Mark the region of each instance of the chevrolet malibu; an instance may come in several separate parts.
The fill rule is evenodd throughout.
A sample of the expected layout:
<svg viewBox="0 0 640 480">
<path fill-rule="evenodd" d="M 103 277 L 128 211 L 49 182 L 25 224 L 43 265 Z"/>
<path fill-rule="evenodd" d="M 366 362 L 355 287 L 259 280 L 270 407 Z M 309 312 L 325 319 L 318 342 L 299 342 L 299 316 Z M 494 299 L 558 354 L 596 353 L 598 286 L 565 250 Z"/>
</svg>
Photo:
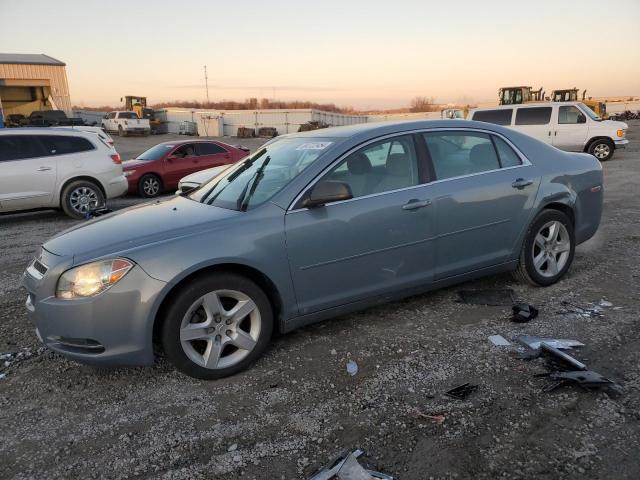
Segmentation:
<svg viewBox="0 0 640 480">
<path fill-rule="evenodd" d="M 78 361 L 105 366 L 153 364 L 155 344 L 159 346 L 177 369 L 196 378 L 212 379 L 231 375 L 247 367 L 265 351 L 274 330 L 283 332 L 373 305 L 498 272 L 514 271 L 520 279 L 544 287 L 560 280 L 572 264 L 576 245 L 592 237 L 600 224 L 604 179 L 599 161 L 589 154 L 564 152 L 518 132 L 487 123 L 457 120 L 370 124 L 319 130 L 289 136 L 266 146 L 188 194 L 133 207 L 89 221 L 46 242 L 23 276 L 28 295 L 26 305 L 41 340 L 51 349 Z"/>
</svg>

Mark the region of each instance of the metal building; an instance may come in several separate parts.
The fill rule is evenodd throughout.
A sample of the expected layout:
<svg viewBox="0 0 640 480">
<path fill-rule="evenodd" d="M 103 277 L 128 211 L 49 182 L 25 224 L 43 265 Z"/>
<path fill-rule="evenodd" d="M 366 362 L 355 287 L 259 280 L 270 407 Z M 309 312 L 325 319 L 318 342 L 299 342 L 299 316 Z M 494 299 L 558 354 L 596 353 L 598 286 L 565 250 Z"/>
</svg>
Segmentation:
<svg viewBox="0 0 640 480">
<path fill-rule="evenodd" d="M 65 63 L 44 54 L 20 54 L 0 53 L 0 104 L 6 118 L 10 114 L 21 114 L 28 116 L 31 112 L 39 110 L 62 110 L 71 115 L 71 103 L 67 78 L 66 74 Z"/>
</svg>

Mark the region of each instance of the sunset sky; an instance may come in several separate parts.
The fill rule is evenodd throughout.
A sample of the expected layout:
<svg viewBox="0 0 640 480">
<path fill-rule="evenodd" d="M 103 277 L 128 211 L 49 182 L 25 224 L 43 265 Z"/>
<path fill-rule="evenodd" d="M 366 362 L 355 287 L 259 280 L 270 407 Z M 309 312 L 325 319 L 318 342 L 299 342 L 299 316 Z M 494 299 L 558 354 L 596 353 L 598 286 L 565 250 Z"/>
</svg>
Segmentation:
<svg viewBox="0 0 640 480">
<path fill-rule="evenodd" d="M 116 105 L 124 94 L 146 95 L 151 103 L 169 100 L 205 100 L 203 65 L 208 65 L 210 100 L 243 100 L 249 97 L 310 100 L 364 108 L 404 107 L 416 95 L 432 96 L 440 102 L 494 100 L 499 86 L 515 84 L 542 86 L 549 94 L 553 88 L 587 88 L 592 96 L 640 95 L 640 0 L 594 1 L 448 1 L 404 0 L 386 1 L 324 0 L 316 2 L 281 0 L 257 1 L 151 0 L 66 1 L 0 0 L 0 53 L 45 53 L 66 62 L 73 104 Z"/>
</svg>

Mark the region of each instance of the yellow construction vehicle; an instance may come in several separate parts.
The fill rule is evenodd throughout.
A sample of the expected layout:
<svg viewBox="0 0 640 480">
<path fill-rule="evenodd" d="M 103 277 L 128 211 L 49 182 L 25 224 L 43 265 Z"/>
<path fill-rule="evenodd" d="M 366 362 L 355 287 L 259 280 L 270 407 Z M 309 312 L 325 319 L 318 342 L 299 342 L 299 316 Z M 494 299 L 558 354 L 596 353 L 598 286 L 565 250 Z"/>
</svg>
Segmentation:
<svg viewBox="0 0 640 480">
<path fill-rule="evenodd" d="M 516 86 L 514 87 L 503 87 L 499 89 L 499 104 L 502 105 L 518 104 L 541 101 L 545 97 L 542 88 L 538 90 L 533 90 L 531 86 Z"/>
<path fill-rule="evenodd" d="M 154 109 L 147 107 L 147 101 L 146 97 L 132 96 L 124 96 L 125 110 L 130 111 L 134 111 L 140 119 L 148 119 L 150 123 L 152 133 L 156 132 L 161 122 L 155 115 Z"/>
<path fill-rule="evenodd" d="M 608 116 L 606 112 L 606 104 L 586 97 L 586 88 L 582 93 L 582 98 L 579 100 L 579 90 L 575 87 L 571 89 L 561 89 L 552 91 L 550 100 L 554 102 L 559 102 L 580 101 L 590 108 L 599 116 L 605 120 Z"/>
</svg>

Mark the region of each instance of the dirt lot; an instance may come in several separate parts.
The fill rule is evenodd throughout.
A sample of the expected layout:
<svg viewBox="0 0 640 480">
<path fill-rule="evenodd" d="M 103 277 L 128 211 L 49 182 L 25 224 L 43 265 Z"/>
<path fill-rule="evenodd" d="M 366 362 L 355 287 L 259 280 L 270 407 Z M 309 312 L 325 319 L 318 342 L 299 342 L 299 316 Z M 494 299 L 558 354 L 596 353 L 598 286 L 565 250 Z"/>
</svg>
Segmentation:
<svg viewBox="0 0 640 480">
<path fill-rule="evenodd" d="M 634 121 L 628 134 L 633 143 L 605 165 L 605 209 L 600 234 L 579 248 L 570 274 L 555 286 L 542 289 L 516 283 L 506 274 L 466 284 L 461 288 L 513 288 L 519 298 L 540 308 L 540 317 L 524 325 L 510 322 L 508 308 L 457 304 L 459 285 L 323 323 L 275 339 L 268 353 L 251 370 L 221 381 L 202 382 L 177 374 L 163 359 L 152 369 L 95 370 L 42 350 L 24 313 L 24 293 L 19 287 L 20 275 L 38 246 L 50 236 L 74 223 L 55 211 L 0 217 L 0 267 L 5 276 L 0 286 L 0 352 L 13 354 L 0 369 L 0 470 L 1 478 L 142 478 L 303 479 L 342 451 L 361 447 L 366 453 L 363 461 L 399 479 L 457 478 L 640 479 L 640 333 L 637 318 L 640 303 L 640 122 Z M 573 354 L 597 371 L 620 383 L 619 394 L 564 387 L 548 394 L 541 391 L 549 380 L 533 376 L 546 371 L 542 359 L 523 361 L 507 348 L 492 346 L 486 337 L 497 333 L 507 337 L 522 333 L 578 339 L 587 345 Z M 563 300 L 584 307 L 603 298 L 613 303 L 599 318 L 567 313 Z M 444 396 L 443 392 L 466 381 L 480 385 L 464 402 Z M 166 137 L 116 140 L 124 157 L 142 149 L 141 143 Z M 349 359 L 358 363 L 359 371 L 353 378 L 345 369 Z M 140 201 L 134 198 L 113 203 L 117 207 Z"/>
</svg>

